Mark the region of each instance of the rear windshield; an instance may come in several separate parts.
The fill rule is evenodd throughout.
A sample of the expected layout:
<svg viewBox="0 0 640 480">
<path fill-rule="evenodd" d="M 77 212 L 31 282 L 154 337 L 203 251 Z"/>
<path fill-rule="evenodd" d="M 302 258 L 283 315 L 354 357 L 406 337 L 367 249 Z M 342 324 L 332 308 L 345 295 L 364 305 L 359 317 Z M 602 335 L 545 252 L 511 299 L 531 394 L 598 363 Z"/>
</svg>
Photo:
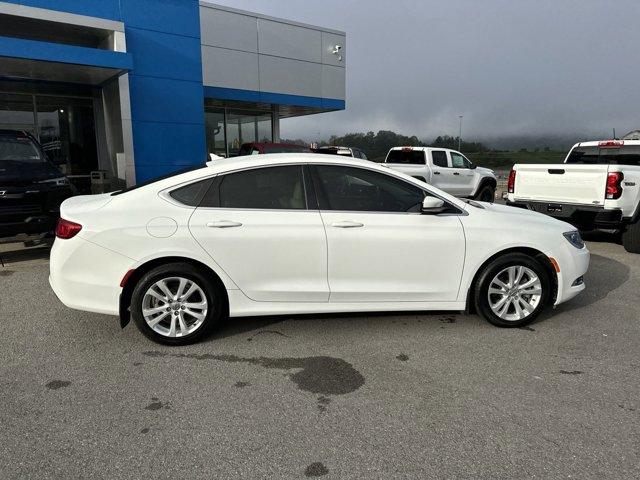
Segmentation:
<svg viewBox="0 0 640 480">
<path fill-rule="evenodd" d="M 426 164 L 425 155 L 424 151 L 420 150 L 391 150 L 388 154 L 386 161 L 386 163 L 407 164 Z"/>
<path fill-rule="evenodd" d="M 569 164 L 612 164 L 636 166 L 640 164 L 640 146 L 633 145 L 629 145 L 618 148 L 602 148 L 595 146 L 576 147 L 570 153 L 566 161 Z"/>
<path fill-rule="evenodd" d="M 0 162 L 25 163 L 40 163 L 44 161 L 43 155 L 33 140 L 26 136 L 0 135 Z"/>
</svg>

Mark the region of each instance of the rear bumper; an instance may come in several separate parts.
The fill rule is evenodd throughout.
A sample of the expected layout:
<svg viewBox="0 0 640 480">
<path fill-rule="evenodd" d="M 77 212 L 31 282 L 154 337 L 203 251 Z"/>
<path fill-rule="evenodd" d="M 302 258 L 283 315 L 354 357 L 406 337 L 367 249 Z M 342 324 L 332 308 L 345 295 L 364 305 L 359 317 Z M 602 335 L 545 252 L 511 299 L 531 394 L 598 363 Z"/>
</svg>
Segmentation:
<svg viewBox="0 0 640 480">
<path fill-rule="evenodd" d="M 622 210 L 618 209 L 605 210 L 602 206 L 594 206 L 563 203 L 526 201 L 519 200 L 513 201 L 507 200 L 506 204 L 513 207 L 524 208 L 551 216 L 558 219 L 580 227 L 607 228 L 614 229 L 619 228 L 627 223 L 628 219 L 623 218 L 622 214 Z"/>
<path fill-rule="evenodd" d="M 122 290 L 120 283 L 126 272 L 134 265 L 135 261 L 77 236 L 71 239 L 65 240 L 56 239 L 51 250 L 49 283 L 57 297 L 69 308 L 111 315 L 119 315 L 119 298 Z"/>
</svg>

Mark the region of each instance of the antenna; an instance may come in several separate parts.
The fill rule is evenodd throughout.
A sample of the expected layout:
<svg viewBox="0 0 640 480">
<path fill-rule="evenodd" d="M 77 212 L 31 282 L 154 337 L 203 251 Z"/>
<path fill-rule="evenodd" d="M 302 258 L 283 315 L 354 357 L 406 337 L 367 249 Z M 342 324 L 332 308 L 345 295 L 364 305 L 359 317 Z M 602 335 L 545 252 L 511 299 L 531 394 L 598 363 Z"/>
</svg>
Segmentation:
<svg viewBox="0 0 640 480">
<path fill-rule="evenodd" d="M 613 128 L 613 139 L 616 140 L 617 140 L 615 128 Z"/>
</svg>

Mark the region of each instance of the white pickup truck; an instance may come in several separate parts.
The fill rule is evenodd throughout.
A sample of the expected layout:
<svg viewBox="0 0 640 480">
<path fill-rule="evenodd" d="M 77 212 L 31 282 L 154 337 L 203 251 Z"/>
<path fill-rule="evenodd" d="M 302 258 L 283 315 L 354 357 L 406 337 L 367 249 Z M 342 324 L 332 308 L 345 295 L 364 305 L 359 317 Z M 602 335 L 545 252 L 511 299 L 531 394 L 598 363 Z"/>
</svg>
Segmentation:
<svg viewBox="0 0 640 480">
<path fill-rule="evenodd" d="M 530 209 L 567 221 L 582 230 L 613 229 L 622 231 L 623 245 L 628 252 L 640 253 L 640 140 L 607 140 L 577 143 L 570 151 L 563 164 L 515 164 L 510 174 L 508 183 L 507 204 Z"/>
<path fill-rule="evenodd" d="M 425 147 L 393 147 L 387 154 L 384 164 L 388 167 L 406 174 L 432 185 L 452 195 L 459 197 L 471 198 L 482 201 L 493 202 L 495 198 L 495 192 L 497 184 L 496 178 L 492 170 L 476 166 L 461 153 L 450 149 Z"/>
</svg>

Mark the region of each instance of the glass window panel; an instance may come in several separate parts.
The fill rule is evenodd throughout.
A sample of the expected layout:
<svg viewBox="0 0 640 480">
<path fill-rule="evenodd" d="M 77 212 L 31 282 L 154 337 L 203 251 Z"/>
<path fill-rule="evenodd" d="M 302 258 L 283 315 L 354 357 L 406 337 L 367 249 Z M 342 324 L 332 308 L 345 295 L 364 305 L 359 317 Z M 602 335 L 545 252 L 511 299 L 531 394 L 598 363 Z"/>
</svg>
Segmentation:
<svg viewBox="0 0 640 480">
<path fill-rule="evenodd" d="M 227 143 L 230 156 L 238 155 L 242 144 L 253 142 L 272 142 L 272 117 L 270 113 L 243 111 L 236 111 L 230 110 L 227 115 Z"/>
<path fill-rule="evenodd" d="M 271 209 L 305 209 L 306 205 L 303 181 L 302 170 L 301 166 L 281 166 L 256 169 L 235 173 L 227 174 L 223 178 L 219 188 L 219 207 L 226 208 Z"/>
<path fill-rule="evenodd" d="M 206 109 L 205 114 L 206 135 L 207 149 L 208 153 L 212 153 L 216 155 L 225 157 L 226 153 L 224 125 L 224 110 L 220 109 Z"/>
<path fill-rule="evenodd" d="M 60 97 L 48 96 L 37 96 L 36 101 L 38 125 L 38 132 L 41 145 L 51 161 L 59 165 L 66 164 L 68 174 L 82 175 L 98 169 L 97 149 L 93 107 L 92 99 L 86 98 Z"/>
<path fill-rule="evenodd" d="M 35 135 L 35 121 L 33 103 L 33 96 L 27 95 L 0 93 L 0 129 L 15 130 L 23 130 Z"/>
</svg>

